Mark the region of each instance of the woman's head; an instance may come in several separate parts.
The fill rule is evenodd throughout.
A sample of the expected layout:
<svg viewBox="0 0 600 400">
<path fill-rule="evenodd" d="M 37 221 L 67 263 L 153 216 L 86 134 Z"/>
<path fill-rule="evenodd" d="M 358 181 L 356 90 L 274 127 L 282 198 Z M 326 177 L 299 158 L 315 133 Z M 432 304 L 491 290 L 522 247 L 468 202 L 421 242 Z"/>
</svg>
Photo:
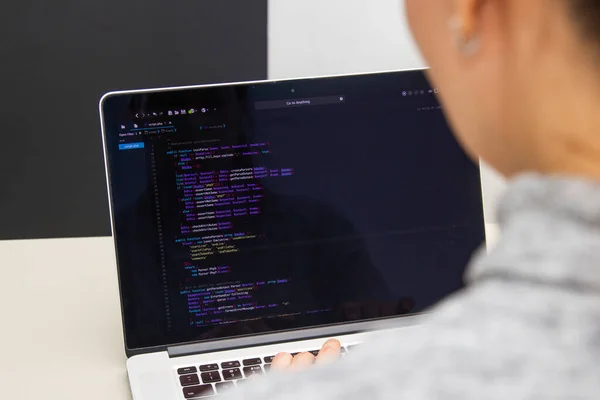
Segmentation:
<svg viewBox="0 0 600 400">
<path fill-rule="evenodd" d="M 459 139 L 471 155 L 483 158 L 507 176 L 530 170 L 551 173 L 585 173 L 580 169 L 600 166 L 600 123 L 600 82 L 600 51 L 600 0 L 405 0 L 410 24 L 419 46 L 431 69 L 429 73 L 433 83 L 441 89 L 441 101 Z"/>
</svg>

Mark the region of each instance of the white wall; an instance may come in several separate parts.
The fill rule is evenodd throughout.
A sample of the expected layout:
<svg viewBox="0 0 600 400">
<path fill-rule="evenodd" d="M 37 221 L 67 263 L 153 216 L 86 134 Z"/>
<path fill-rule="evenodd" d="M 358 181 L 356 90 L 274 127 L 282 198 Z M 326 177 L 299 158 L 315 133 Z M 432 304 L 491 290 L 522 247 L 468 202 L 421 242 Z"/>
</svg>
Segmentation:
<svg viewBox="0 0 600 400">
<path fill-rule="evenodd" d="M 420 56 L 404 21 L 403 10 L 400 0 L 270 0 L 269 5 L 269 74 L 273 77 L 286 77 L 302 75 L 314 75 L 396 69 L 400 67 L 405 68 L 417 68 L 426 66 Z"/>
<path fill-rule="evenodd" d="M 269 0 L 269 78 L 274 79 L 293 77 L 418 68 L 426 66 L 413 41 L 405 19 L 403 1 L 399 0 Z M 483 175 L 483 183 L 487 223 L 495 222 L 495 211 L 497 200 L 505 185 L 502 179 L 488 168 L 484 166 Z"/>
</svg>

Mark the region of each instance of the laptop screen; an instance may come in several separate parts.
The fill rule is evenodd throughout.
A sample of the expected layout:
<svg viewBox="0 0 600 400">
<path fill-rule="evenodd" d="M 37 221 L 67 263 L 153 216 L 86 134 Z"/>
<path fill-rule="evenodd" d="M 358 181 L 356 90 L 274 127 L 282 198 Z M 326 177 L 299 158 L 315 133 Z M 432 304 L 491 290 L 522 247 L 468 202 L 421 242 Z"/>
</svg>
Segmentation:
<svg viewBox="0 0 600 400">
<path fill-rule="evenodd" d="M 463 286 L 463 272 L 473 252 L 485 240 L 479 167 L 464 154 L 451 133 L 436 98 L 437 89 L 430 88 L 422 70 L 354 76 L 114 94 L 102 101 L 112 211 L 127 349 L 135 349 L 347 323 L 419 313 Z"/>
</svg>

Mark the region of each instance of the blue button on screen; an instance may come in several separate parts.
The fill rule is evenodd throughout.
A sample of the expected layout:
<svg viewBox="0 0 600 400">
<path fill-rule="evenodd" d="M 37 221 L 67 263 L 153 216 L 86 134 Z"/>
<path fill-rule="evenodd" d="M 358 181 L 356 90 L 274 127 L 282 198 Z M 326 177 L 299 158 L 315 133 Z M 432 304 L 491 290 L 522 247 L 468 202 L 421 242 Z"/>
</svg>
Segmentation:
<svg viewBox="0 0 600 400">
<path fill-rule="evenodd" d="M 144 143 L 142 142 L 137 142 L 135 143 L 129 143 L 119 144 L 119 150 L 124 150 L 143 149 L 144 147 Z"/>
</svg>

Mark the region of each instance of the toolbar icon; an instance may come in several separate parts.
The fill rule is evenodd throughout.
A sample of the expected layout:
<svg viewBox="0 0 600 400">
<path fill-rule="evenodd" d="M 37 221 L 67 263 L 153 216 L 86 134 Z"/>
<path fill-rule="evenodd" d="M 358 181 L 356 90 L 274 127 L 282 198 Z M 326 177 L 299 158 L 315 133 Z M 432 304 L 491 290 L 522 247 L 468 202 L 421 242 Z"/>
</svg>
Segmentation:
<svg viewBox="0 0 600 400">
<path fill-rule="evenodd" d="M 169 109 L 168 114 L 170 116 L 174 115 L 173 114 L 173 111 L 170 111 Z"/>
<path fill-rule="evenodd" d="M 174 115 L 179 115 L 179 111 L 177 110 L 175 110 L 174 113 Z"/>
</svg>

